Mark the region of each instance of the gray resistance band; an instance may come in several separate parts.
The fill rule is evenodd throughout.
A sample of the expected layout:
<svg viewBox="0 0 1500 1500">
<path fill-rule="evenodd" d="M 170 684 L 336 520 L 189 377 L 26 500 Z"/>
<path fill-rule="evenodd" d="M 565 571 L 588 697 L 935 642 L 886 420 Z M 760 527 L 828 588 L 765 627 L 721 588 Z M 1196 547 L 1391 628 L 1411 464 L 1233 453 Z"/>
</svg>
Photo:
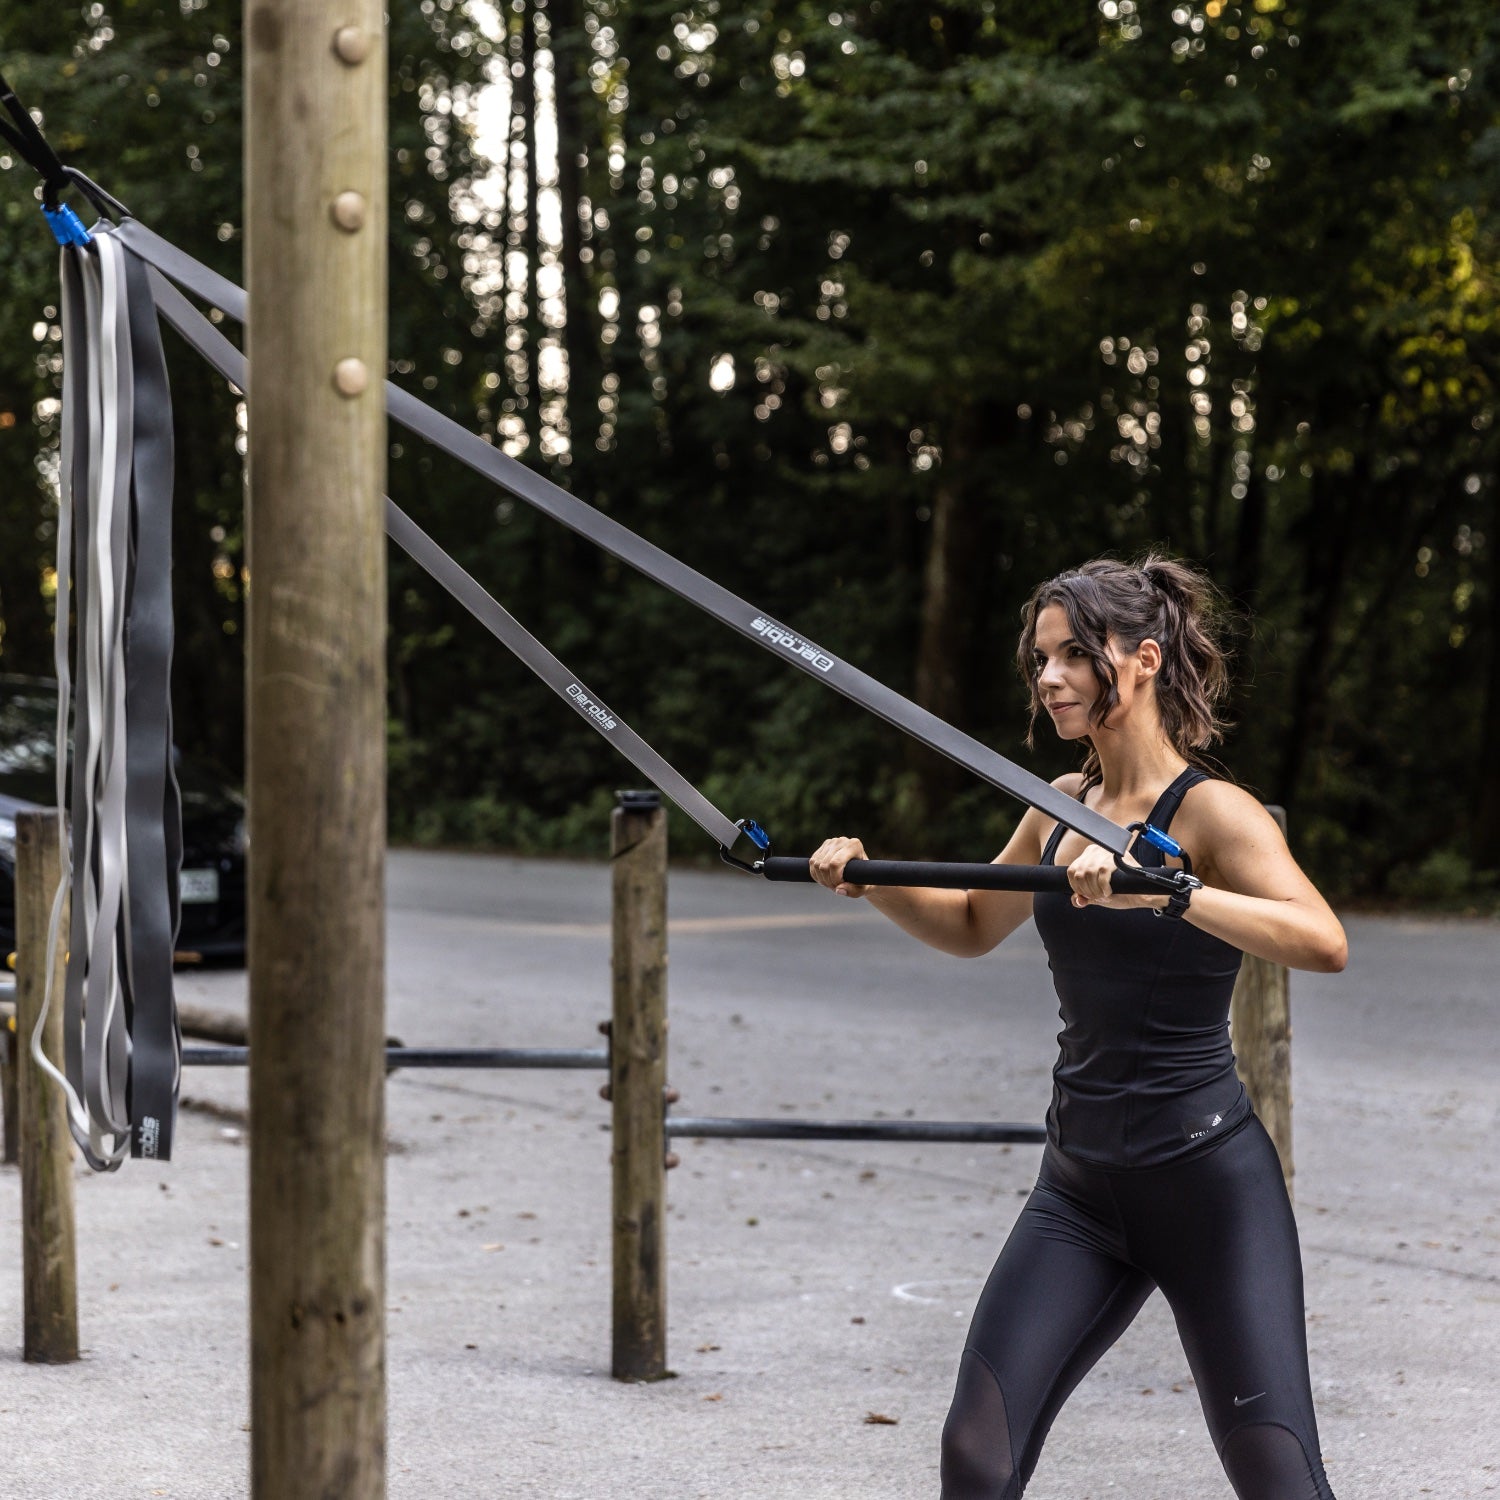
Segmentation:
<svg viewBox="0 0 1500 1500">
<path fill-rule="evenodd" d="M 628 565 L 977 775 L 1118 855 L 1124 855 L 1131 843 L 1130 832 L 759 611 L 751 605 L 387 381 L 387 411 L 395 421 Z M 172 281 L 243 324 L 248 314 L 246 293 L 128 216 L 113 230 L 125 244 Z"/>
<path fill-rule="evenodd" d="M 741 830 L 611 710 L 387 497 L 384 502 L 386 533 L 498 639 L 725 849 L 738 839 Z M 241 392 L 247 391 L 247 359 L 165 279 L 152 269 L 152 288 L 158 311 L 214 369 Z"/>
<path fill-rule="evenodd" d="M 640 737 L 588 693 L 562 663 L 516 621 L 472 578 L 387 497 L 385 503 L 386 533 L 512 651 L 720 844 L 725 857 L 741 831 Z M 903 884 L 1024 891 L 1069 889 L 1064 868 L 993 865 L 944 865 L 851 861 L 847 878 L 884 885 Z M 241 392 L 247 391 L 248 362 L 243 354 L 154 269 L 150 272 L 157 310 L 211 366 Z M 765 858 L 750 866 L 729 860 L 775 881 L 812 880 L 806 859 Z M 1114 876 L 1115 891 L 1154 894 L 1162 888 L 1162 878 L 1153 871 L 1121 870 Z"/>
</svg>

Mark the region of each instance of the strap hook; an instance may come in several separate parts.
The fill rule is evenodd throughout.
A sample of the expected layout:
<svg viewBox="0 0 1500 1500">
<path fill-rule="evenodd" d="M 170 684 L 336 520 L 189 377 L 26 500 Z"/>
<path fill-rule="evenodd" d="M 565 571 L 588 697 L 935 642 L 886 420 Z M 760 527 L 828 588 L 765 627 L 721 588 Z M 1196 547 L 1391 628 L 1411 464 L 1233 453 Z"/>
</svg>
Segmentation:
<svg viewBox="0 0 1500 1500">
<path fill-rule="evenodd" d="M 1139 843 L 1144 843 L 1158 850 L 1165 856 L 1182 859 L 1182 869 L 1170 871 L 1138 865 L 1126 865 L 1124 854 L 1116 853 L 1114 857 L 1116 867 L 1144 877 L 1164 891 L 1176 894 L 1191 888 L 1187 883 L 1194 880 L 1191 859 L 1181 844 L 1164 831 L 1147 822 L 1136 822 L 1127 825 L 1127 832 L 1137 835 L 1128 853 Z"/>
<path fill-rule="evenodd" d="M 760 858 L 752 862 L 747 862 L 736 857 L 725 846 L 720 846 L 719 855 L 724 863 L 745 873 L 757 875 L 761 873 L 764 859 L 769 856 L 771 849 L 771 837 L 754 820 L 742 818 L 736 820 L 735 826 L 743 836 L 748 838 L 759 852 Z"/>
</svg>

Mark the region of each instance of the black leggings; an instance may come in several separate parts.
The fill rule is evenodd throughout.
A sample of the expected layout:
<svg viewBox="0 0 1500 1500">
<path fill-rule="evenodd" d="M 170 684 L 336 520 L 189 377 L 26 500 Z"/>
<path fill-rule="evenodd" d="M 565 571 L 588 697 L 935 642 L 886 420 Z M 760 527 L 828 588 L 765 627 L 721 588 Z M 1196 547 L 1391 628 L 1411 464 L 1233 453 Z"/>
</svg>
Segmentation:
<svg viewBox="0 0 1500 1500">
<path fill-rule="evenodd" d="M 1080 1163 L 1048 1144 L 1037 1182 L 987 1282 L 975 1312 L 942 1440 L 943 1500 L 1019 1500 L 1054 1418 L 1079 1381 L 1128 1326 L 1155 1287 L 1160 1287 L 1173 1312 L 1213 1441 L 1239 1500 L 1334 1500 L 1322 1467 L 1309 1381 L 1298 1236 L 1274 1146 L 1255 1117 L 1209 1151 L 1156 1168 L 1112 1169 Z"/>
</svg>

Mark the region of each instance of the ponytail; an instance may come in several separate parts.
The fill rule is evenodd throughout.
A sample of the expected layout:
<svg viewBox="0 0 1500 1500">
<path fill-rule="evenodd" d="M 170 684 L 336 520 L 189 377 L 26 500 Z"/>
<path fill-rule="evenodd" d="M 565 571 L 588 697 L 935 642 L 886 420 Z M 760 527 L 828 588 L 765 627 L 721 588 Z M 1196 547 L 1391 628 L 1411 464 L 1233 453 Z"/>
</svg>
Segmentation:
<svg viewBox="0 0 1500 1500">
<path fill-rule="evenodd" d="M 1043 609 L 1056 603 L 1066 611 L 1073 640 L 1090 656 L 1101 693 L 1090 711 L 1090 724 L 1098 730 L 1119 701 L 1117 673 L 1106 648 L 1111 637 L 1121 651 L 1134 652 L 1146 638 L 1158 642 L 1163 660 L 1155 681 L 1155 695 L 1163 729 L 1175 750 L 1190 763 L 1209 770 L 1211 764 L 1202 753 L 1221 739 L 1227 726 L 1219 712 L 1229 689 L 1228 657 L 1223 641 L 1226 610 L 1220 593 L 1207 575 L 1182 562 L 1152 551 L 1133 565 L 1101 557 L 1038 585 L 1022 611 L 1023 628 L 1017 652 L 1018 666 L 1030 689 L 1030 716 L 1026 744 L 1033 746 L 1037 721 L 1044 715 L 1034 658 L 1037 619 Z M 1103 777 L 1096 749 L 1091 745 L 1083 769 L 1086 787 Z"/>
</svg>

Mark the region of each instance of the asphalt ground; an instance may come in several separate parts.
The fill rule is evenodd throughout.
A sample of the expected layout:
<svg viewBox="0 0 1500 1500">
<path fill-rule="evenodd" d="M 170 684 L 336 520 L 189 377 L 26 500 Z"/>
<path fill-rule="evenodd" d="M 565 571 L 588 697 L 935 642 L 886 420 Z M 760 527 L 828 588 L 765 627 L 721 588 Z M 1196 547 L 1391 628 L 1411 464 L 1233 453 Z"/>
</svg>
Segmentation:
<svg viewBox="0 0 1500 1500">
<path fill-rule="evenodd" d="M 596 1073 L 407 1073 L 388 1083 L 389 1495 L 411 1497 L 877 1500 L 936 1496 L 939 1435 L 972 1305 L 1037 1168 L 1037 1147 L 685 1141 L 669 1185 L 669 1359 L 675 1379 L 632 1387 L 609 1378 L 609 1121 Z M 1500 1083 L 1500 923 L 1357 918 L 1345 974 L 1293 976 L 1296 1202 L 1303 1241 L 1312 1372 L 1327 1468 L 1339 1500 L 1500 1492 Z M 724 873 L 673 872 L 671 887 L 670 1073 L 682 1114 L 1041 1120 L 1058 1026 L 1044 956 L 1029 926 L 984 960 L 962 962 L 922 949 L 858 903 Z M 10 1246 L 0 1283 L 0 1498 L 225 1500 L 248 1493 L 245 1088 L 242 1073 L 190 1070 L 174 1161 L 77 1176 L 81 1363 L 61 1368 L 23 1365 L 16 1170 L 0 1169 L 0 1232 Z M 389 863 L 389 1030 L 411 1045 L 593 1047 L 608 1007 L 608 869 L 595 865 L 396 852 Z M 1229 1500 L 1170 1318 L 1157 1297 L 1062 1411 L 1027 1500 Z M 242 972 L 182 973 L 179 998 L 232 1011 L 244 1007 Z"/>
</svg>

